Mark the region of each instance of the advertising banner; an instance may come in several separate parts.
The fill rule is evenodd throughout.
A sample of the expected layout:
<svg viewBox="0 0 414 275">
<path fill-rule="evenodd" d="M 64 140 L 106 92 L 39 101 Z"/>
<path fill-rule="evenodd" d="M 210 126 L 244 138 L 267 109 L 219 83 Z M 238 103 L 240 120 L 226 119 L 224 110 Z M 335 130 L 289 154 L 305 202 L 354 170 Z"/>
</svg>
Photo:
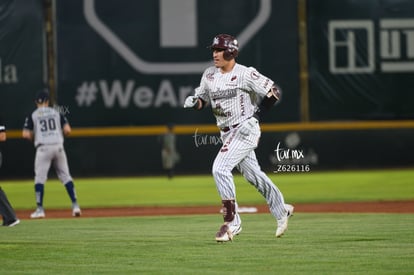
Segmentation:
<svg viewBox="0 0 414 275">
<path fill-rule="evenodd" d="M 220 33 L 228 33 L 236 36 L 240 45 L 239 63 L 257 68 L 260 72 L 277 82 L 284 89 L 283 104 L 273 109 L 266 119 L 270 121 L 297 121 L 299 117 L 298 105 L 297 46 L 297 12 L 296 1 L 290 1 L 252 0 L 207 1 L 185 0 L 144 0 L 140 1 L 114 0 L 101 1 L 87 0 L 75 0 L 71 1 L 56 1 L 56 13 L 58 92 L 58 102 L 67 108 L 72 124 L 76 126 L 94 126 L 159 125 L 171 123 L 181 124 L 198 123 L 216 123 L 211 112 L 189 112 L 182 108 L 185 98 L 193 93 L 200 81 L 203 71 L 212 64 L 212 52 L 206 47 L 211 44 L 214 36 Z"/>
<path fill-rule="evenodd" d="M 356 119 L 414 119 L 414 94 L 412 90 L 414 83 L 414 2 L 407 0 L 398 1 L 386 0 L 382 1 L 372 0 L 361 1 L 345 0 L 338 1 L 308 0 L 308 9 L 309 72 L 310 78 L 310 114 L 311 120 Z"/>
<path fill-rule="evenodd" d="M 2 116 L 8 129 L 16 128 L 21 129 L 26 115 L 34 109 L 34 97 L 37 92 L 43 85 L 45 77 L 44 70 L 44 57 L 43 8 L 41 0 L 26 1 L 24 0 L 0 0 L 0 116 Z"/>
</svg>

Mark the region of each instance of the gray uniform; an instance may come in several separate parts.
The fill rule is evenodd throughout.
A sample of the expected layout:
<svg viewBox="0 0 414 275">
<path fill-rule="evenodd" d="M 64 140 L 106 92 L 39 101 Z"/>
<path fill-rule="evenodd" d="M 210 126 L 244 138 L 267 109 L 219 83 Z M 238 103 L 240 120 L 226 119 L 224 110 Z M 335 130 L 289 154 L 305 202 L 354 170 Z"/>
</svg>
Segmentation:
<svg viewBox="0 0 414 275">
<path fill-rule="evenodd" d="M 172 129 L 175 128 L 171 125 L 167 126 L 168 131 L 162 136 L 161 137 L 162 149 L 161 153 L 162 161 L 163 168 L 166 170 L 169 178 L 172 178 L 174 173 L 174 169 L 175 165 L 179 162 L 180 156 L 176 149 L 176 136 Z"/>
<path fill-rule="evenodd" d="M 172 169 L 176 163 L 178 159 L 178 157 L 175 145 L 176 141 L 176 137 L 174 133 L 169 132 L 165 134 L 162 138 L 162 147 L 163 145 L 162 152 L 162 156 L 163 168 L 166 169 Z"/>
<path fill-rule="evenodd" d="M 63 125 L 68 123 L 66 118 L 56 110 L 50 107 L 44 107 L 36 109 L 25 121 L 24 128 L 25 129 L 33 131 L 34 137 L 34 144 L 36 148 L 35 167 L 35 182 L 44 184 L 46 182 L 49 169 L 52 162 L 56 172 L 56 173 L 61 182 L 64 184 L 72 180 L 69 170 L 65 151 L 63 146 L 64 140 L 62 130 Z"/>
</svg>

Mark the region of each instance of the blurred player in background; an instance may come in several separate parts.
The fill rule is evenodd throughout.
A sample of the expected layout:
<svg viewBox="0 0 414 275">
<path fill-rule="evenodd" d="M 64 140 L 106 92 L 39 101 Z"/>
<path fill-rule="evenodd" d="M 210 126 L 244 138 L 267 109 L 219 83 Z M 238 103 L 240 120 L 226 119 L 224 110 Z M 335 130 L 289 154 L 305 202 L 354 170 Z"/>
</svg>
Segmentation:
<svg viewBox="0 0 414 275">
<path fill-rule="evenodd" d="M 162 149 L 161 150 L 162 164 L 163 168 L 167 173 L 168 179 L 172 179 L 174 175 L 174 170 L 175 166 L 179 160 L 180 156 L 176 149 L 176 136 L 174 132 L 174 127 L 172 124 L 168 124 L 167 127 L 167 131 L 161 138 Z"/>
<path fill-rule="evenodd" d="M 0 186 L 0 214 L 2 215 L 3 223 L 2 225 L 5 226 L 12 227 L 20 223 L 20 221 L 17 217 L 15 212 L 2 188 Z M 0 119 L 0 142 L 2 142 L 6 141 L 6 129 L 4 125 L 1 116 Z M 0 168 L 2 164 L 2 155 L 0 150 Z"/>
<path fill-rule="evenodd" d="M 70 135 L 71 128 L 65 116 L 53 108 L 49 107 L 49 93 L 45 90 L 38 93 L 35 100 L 37 108 L 32 114 L 25 119 L 23 130 L 23 138 L 33 141 L 36 149 L 35 164 L 35 193 L 37 208 L 31 215 L 31 218 L 45 218 L 45 212 L 43 207 L 44 185 L 47 179 L 49 169 L 52 163 L 58 177 L 66 189 L 72 203 L 72 214 L 77 217 L 81 215 L 81 211 L 77 201 L 74 183 L 69 171 L 65 150 L 63 145 L 64 141 L 64 136 Z"/>
<path fill-rule="evenodd" d="M 234 235 L 239 234 L 242 228 L 236 198 L 236 190 L 232 174 L 232 170 L 236 167 L 246 179 L 250 183 L 254 186 L 267 201 L 270 211 L 277 221 L 276 237 L 282 236 L 288 228 L 288 218 L 293 214 L 293 205 L 285 204 L 283 195 L 266 174 L 261 170 L 254 151 L 257 147 L 261 133 L 259 121 L 263 116 L 274 104 L 280 100 L 281 89 L 270 79 L 261 74 L 253 68 L 238 64 L 235 60 L 238 54 L 238 41 L 232 36 L 225 33 L 215 36 L 210 47 L 212 51 L 214 66 L 207 68 L 201 78 L 200 86 L 195 89 L 195 95 L 186 98 L 184 107 L 199 110 L 210 104 L 218 126 L 223 144 L 214 161 L 212 171 L 218 192 L 222 200 L 224 224 L 220 228 L 215 237 L 216 241 L 221 242 L 231 241 Z"/>
</svg>

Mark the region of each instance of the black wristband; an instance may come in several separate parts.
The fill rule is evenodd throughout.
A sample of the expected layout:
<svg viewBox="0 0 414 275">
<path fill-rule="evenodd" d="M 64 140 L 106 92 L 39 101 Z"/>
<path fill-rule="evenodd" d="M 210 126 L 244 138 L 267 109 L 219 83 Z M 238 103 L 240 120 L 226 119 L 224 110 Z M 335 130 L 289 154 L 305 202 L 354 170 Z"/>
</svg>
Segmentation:
<svg viewBox="0 0 414 275">
<path fill-rule="evenodd" d="M 196 110 L 200 110 L 204 108 L 206 104 L 206 103 L 203 99 L 199 98 L 198 97 L 198 101 L 197 103 L 193 108 Z"/>
<path fill-rule="evenodd" d="M 273 96 L 269 97 L 265 96 L 258 107 L 258 109 L 253 116 L 260 121 L 263 116 L 277 101 L 278 100 L 274 97 Z"/>
</svg>

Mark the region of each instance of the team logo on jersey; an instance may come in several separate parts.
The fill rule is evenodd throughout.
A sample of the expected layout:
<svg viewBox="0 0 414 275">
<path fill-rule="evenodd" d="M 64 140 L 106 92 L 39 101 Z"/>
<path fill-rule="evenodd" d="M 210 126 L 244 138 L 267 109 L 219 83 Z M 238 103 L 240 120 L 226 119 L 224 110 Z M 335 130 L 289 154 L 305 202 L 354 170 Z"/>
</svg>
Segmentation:
<svg viewBox="0 0 414 275">
<path fill-rule="evenodd" d="M 231 81 L 233 81 L 237 79 L 237 76 L 232 76 Z"/>
<path fill-rule="evenodd" d="M 237 89 L 233 88 L 235 89 L 228 89 L 224 90 L 216 89 L 218 90 L 210 93 L 210 97 L 214 100 L 220 99 L 231 98 L 237 96 Z"/>
<path fill-rule="evenodd" d="M 258 72 L 257 71 L 253 71 L 253 73 L 252 71 L 250 75 L 251 77 L 251 78 L 255 80 L 259 79 L 260 76 Z"/>
<path fill-rule="evenodd" d="M 269 81 L 271 80 L 267 78 L 264 84 L 263 83 L 263 88 L 265 88 L 265 90 L 270 83 L 272 83 Z"/>
<path fill-rule="evenodd" d="M 206 76 L 206 77 L 209 81 L 213 81 L 214 79 L 214 75 L 213 77 L 214 73 L 208 73 Z"/>
</svg>

